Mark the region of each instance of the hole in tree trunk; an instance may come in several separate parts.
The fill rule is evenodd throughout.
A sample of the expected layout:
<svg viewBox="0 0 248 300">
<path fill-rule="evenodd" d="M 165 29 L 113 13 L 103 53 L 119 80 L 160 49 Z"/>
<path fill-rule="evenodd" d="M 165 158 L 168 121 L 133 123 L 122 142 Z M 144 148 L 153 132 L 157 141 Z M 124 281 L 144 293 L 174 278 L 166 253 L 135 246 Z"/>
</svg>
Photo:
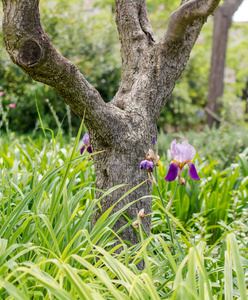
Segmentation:
<svg viewBox="0 0 248 300">
<path fill-rule="evenodd" d="M 18 56 L 20 64 L 27 66 L 31 66 L 37 63 L 39 60 L 41 56 L 41 48 L 38 43 L 32 40 L 28 40 L 26 41 L 25 41 L 21 48 Z"/>
</svg>

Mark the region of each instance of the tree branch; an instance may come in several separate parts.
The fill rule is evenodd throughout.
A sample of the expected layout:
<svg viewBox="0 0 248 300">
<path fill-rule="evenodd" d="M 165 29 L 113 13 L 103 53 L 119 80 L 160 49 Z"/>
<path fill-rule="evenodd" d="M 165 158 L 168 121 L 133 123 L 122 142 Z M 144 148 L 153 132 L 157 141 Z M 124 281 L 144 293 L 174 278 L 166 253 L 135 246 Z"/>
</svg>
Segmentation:
<svg viewBox="0 0 248 300">
<path fill-rule="evenodd" d="M 226 0 L 222 6 L 221 5 L 221 9 L 223 9 L 224 14 L 225 14 L 230 18 L 231 18 L 243 1 L 244 0 Z"/>
<path fill-rule="evenodd" d="M 154 34 L 148 16 L 147 8 L 145 0 L 115 0 L 115 6 L 116 22 L 119 34 L 121 45 L 122 69 L 122 73 L 118 92 L 111 102 L 118 107 L 124 110 L 128 110 L 128 106 L 132 111 L 134 103 L 139 101 L 137 94 L 133 98 L 132 91 L 136 84 L 141 81 L 141 76 L 148 72 L 150 56 L 149 55 L 150 50 L 154 47 Z"/>
<path fill-rule="evenodd" d="M 39 11 L 39 0 L 2 0 L 4 13 L 3 28 L 3 34 L 7 50 L 13 62 L 17 65 L 34 80 L 42 82 L 52 87 L 64 100 L 72 108 L 74 112 L 82 118 L 85 112 L 85 121 L 94 129 L 99 128 L 109 136 L 111 135 L 110 127 L 117 123 L 121 120 L 119 112 L 118 119 L 113 112 L 117 108 L 105 103 L 96 89 L 90 85 L 74 64 L 63 57 L 56 51 L 41 25 Z"/>
<path fill-rule="evenodd" d="M 191 0 L 181 5 L 176 11 L 174 11 L 171 15 L 166 33 L 162 42 L 165 43 L 177 41 L 183 38 L 187 28 L 187 26 L 195 20 L 204 17 L 206 17 L 213 13 L 213 12 L 218 5 L 220 0 Z"/>
<path fill-rule="evenodd" d="M 115 5 L 116 21 L 120 39 L 121 45 L 121 51 L 123 66 L 123 73 L 128 68 L 136 69 L 140 66 L 139 61 L 142 55 L 147 52 L 147 47 L 154 42 L 154 36 L 153 32 L 148 16 L 146 4 L 146 0 L 115 0 Z"/>
<path fill-rule="evenodd" d="M 220 1 L 221 0 L 182 0 L 181 6 L 175 11 L 171 15 L 166 33 L 158 45 L 157 49 L 155 49 L 157 58 L 156 67 L 157 88 L 156 97 L 153 106 L 157 108 L 154 111 L 155 118 L 158 119 L 160 113 L 170 96 L 176 82 L 184 69 L 189 58 L 190 54 L 207 16 L 212 13 Z"/>
</svg>

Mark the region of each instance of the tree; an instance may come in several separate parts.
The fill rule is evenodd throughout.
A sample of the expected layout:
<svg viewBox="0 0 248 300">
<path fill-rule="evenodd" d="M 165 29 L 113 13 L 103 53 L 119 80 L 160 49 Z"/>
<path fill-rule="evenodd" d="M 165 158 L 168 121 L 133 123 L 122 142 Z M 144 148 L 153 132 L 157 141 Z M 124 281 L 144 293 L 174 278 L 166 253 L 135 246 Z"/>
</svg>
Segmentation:
<svg viewBox="0 0 248 300">
<path fill-rule="evenodd" d="M 229 28 L 231 27 L 233 14 L 234 14 L 243 1 L 244 0 L 225 0 L 224 4 L 216 9 L 214 16 L 214 24 L 213 39 L 212 54 L 210 74 L 209 85 L 209 92 L 207 108 L 207 123 L 211 128 L 215 122 L 219 122 L 215 116 L 218 114 L 220 106 L 217 102 L 218 98 L 222 97 L 223 93 L 224 85 L 224 77 L 225 63 L 228 35 Z"/>
<path fill-rule="evenodd" d="M 96 173 L 96 189 L 107 190 L 119 184 L 126 184 L 101 201 L 101 208 L 94 214 L 93 223 L 129 189 L 143 182 L 141 186 L 127 196 L 114 207 L 115 212 L 126 204 L 145 196 L 151 194 L 151 184 L 147 179 L 147 175 L 145 171 L 139 169 L 139 164 L 145 157 L 154 137 L 157 133 L 157 123 L 160 113 L 172 91 L 189 58 L 190 53 L 204 23 L 208 15 L 212 13 L 221 0 L 199 0 L 183 1 L 180 7 L 171 14 L 167 30 L 161 41 L 155 42 L 153 30 L 150 24 L 145 0 L 115 0 L 115 7 L 116 22 L 121 43 L 122 73 L 118 91 L 111 102 L 105 103 L 96 89 L 88 83 L 77 67 L 56 51 L 41 25 L 39 13 L 39 0 L 2 0 L 4 13 L 3 28 L 3 33 L 7 51 L 14 63 L 35 80 L 50 85 L 73 110 L 79 116 L 84 119 L 90 135 L 90 142 L 94 152 L 106 150 L 94 156 Z M 144 207 L 146 215 L 151 212 L 151 199 L 143 198 L 131 206 L 127 211 L 131 219 L 136 218 L 138 211 Z M 136 235 L 133 229 L 130 225 L 121 233 L 121 237 L 133 244 L 137 242 Z M 117 222 L 114 229 L 116 230 L 126 224 L 126 219 L 122 216 Z M 148 233 L 150 229 L 150 218 L 146 217 L 143 223 L 145 229 Z"/>
</svg>

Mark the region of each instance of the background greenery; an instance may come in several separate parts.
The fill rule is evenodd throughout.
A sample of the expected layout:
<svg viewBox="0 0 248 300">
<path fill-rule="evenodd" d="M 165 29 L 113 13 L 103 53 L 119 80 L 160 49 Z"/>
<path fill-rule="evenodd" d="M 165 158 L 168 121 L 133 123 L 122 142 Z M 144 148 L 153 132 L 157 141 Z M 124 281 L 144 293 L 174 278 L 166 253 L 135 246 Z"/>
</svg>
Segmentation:
<svg viewBox="0 0 248 300">
<path fill-rule="evenodd" d="M 45 30 L 54 44 L 57 50 L 64 56 L 74 62 L 89 82 L 97 88 L 105 101 L 110 101 L 117 90 L 121 71 L 120 54 L 119 56 L 117 31 L 114 22 L 114 16 L 110 7 L 95 14 L 85 11 L 80 1 L 42 1 L 41 8 L 41 19 Z M 1 43 L 0 52 L 0 91 L 4 91 L 5 95 L 2 99 L 5 107 L 10 103 L 16 104 L 16 109 L 9 112 L 10 127 L 13 131 L 24 132 L 29 132 L 35 127 L 35 123 L 38 118 L 35 100 L 36 98 L 38 103 L 40 112 L 43 117 L 44 127 L 57 128 L 56 123 L 53 117 L 49 114 L 50 110 L 44 99 L 48 98 L 60 120 L 64 119 L 66 115 L 66 108 L 60 98 L 51 88 L 40 83 L 34 82 L 16 66 L 11 62 L 5 49 L 2 37 L 2 32 L 0 32 L 0 39 Z M 81 121 L 78 117 L 72 114 L 72 123 L 77 131 Z M 68 124 L 64 122 L 63 129 L 68 130 Z M 2 18 L 2 11 L 0 12 L 0 18 Z"/>
<path fill-rule="evenodd" d="M 89 82 L 97 88 L 105 101 L 110 101 L 117 90 L 121 72 L 121 62 L 118 36 L 114 18 L 114 1 L 110 0 L 100 1 L 92 1 L 93 6 L 81 1 L 67 1 L 63 0 L 55 1 L 44 0 L 41 4 L 41 19 L 45 30 L 59 52 L 67 58 L 74 62 Z M 60 121 L 64 120 L 62 126 L 68 133 L 68 125 L 67 121 L 68 111 L 66 106 L 50 87 L 34 82 L 10 61 L 5 49 L 1 31 L 0 33 L 0 91 L 6 92 L 2 98 L 4 110 L 11 103 L 16 104 L 16 109 L 9 110 L 8 115 L 11 130 L 23 133 L 32 131 L 38 121 L 38 117 L 35 99 L 36 99 L 43 118 L 44 125 L 55 130 L 58 125 L 50 112 L 50 108 L 43 99 L 49 100 Z M 182 129 L 201 127 L 205 120 L 204 108 L 206 104 L 208 93 L 208 82 L 212 40 L 213 18 L 209 17 L 195 46 L 188 64 L 177 84 L 171 97 L 161 115 L 158 126 L 167 132 Z M 244 103 L 239 101 L 248 76 L 248 58 L 246 54 L 248 45 L 246 37 L 248 33 L 248 24 L 234 24 L 231 29 L 227 54 L 227 71 L 222 113 L 220 117 L 224 120 L 233 124 L 241 123 L 245 119 L 244 110 Z M 147 4 L 150 17 L 157 39 L 161 37 L 166 28 L 170 13 L 179 5 L 179 1 L 148 0 Z M 71 122 L 75 135 L 81 120 L 71 112 Z M 0 24 L 3 16 L 2 10 L 0 10 Z"/>
<path fill-rule="evenodd" d="M 32 81 L 9 60 L 0 31 L 0 91 L 5 93 L 0 99 L 0 259 L 0 299 L 13 300 L 72 299 L 161 299 L 200 300 L 211 299 L 226 300 L 247 299 L 248 273 L 248 203 L 248 142 L 243 103 L 238 101 L 242 94 L 248 72 L 247 43 L 248 24 L 232 24 L 227 55 L 227 72 L 222 113 L 222 127 L 210 129 L 204 126 L 204 112 L 208 91 L 208 81 L 213 23 L 210 17 L 195 46 L 188 64 L 160 118 L 158 140 L 161 159 L 157 178 L 158 186 L 165 204 L 170 200 L 175 189 L 176 182 L 167 183 L 164 179 L 171 160 L 169 148 L 173 138 L 180 142 L 186 139 L 198 150 L 194 161 L 201 180 L 197 182 L 189 179 L 187 167 L 183 174 L 187 182 L 177 190 L 170 213 L 164 209 L 157 188 L 153 190 L 152 228 L 150 234 L 143 231 L 141 225 L 137 233 L 140 242 L 127 249 L 125 244 L 118 255 L 116 251 L 121 245 L 114 244 L 115 235 L 111 229 L 126 207 L 110 217 L 107 211 L 91 229 L 91 217 L 101 200 L 119 186 L 102 193 L 101 199 L 95 199 L 95 178 L 93 160 L 85 154 L 80 156 L 81 128 L 76 139 L 80 121 L 49 87 Z M 112 0 L 96 1 L 93 9 L 88 10 L 84 2 L 77 0 L 42 0 L 41 5 L 41 16 L 44 28 L 60 53 L 74 62 L 89 81 L 99 90 L 105 101 L 110 101 L 118 88 L 121 69 L 118 37 L 115 25 Z M 179 1 L 147 0 L 150 17 L 158 39 L 164 33 L 170 12 L 178 6 Z M 146 268 L 142 271 L 138 267 L 143 260 Z M 42 129 L 39 112 L 44 126 L 51 129 Z M 16 104 L 16 108 L 10 108 L 8 104 Z M 0 23 L 3 17 L 0 9 Z"/>
<path fill-rule="evenodd" d="M 183 300 L 224 299 L 247 299 L 248 269 L 247 208 L 248 204 L 248 148 L 236 153 L 231 160 L 231 147 L 227 155 L 230 159 L 225 168 L 222 163 L 217 170 L 215 165 L 221 160 L 225 145 L 220 143 L 217 153 L 215 143 L 198 145 L 196 157 L 194 161 L 201 181 L 194 181 L 189 178 L 187 168 L 183 173 L 187 184 L 178 188 L 170 213 L 165 210 L 155 187 L 153 192 L 152 227 L 149 237 L 140 227 L 139 243 L 129 248 L 124 246 L 118 255 L 115 251 L 122 245 L 113 245 L 116 236 L 111 229 L 126 207 L 111 216 L 108 210 L 91 229 L 91 217 L 101 199 L 120 186 L 103 193 L 99 199 L 95 199 L 93 162 L 86 154 L 80 155 L 80 131 L 77 139 L 66 139 L 60 135 L 55 137 L 52 131 L 46 130 L 46 136 L 10 138 L 0 138 L 1 147 L 0 154 L 0 225 L 0 299 L 64 299 L 179 299 Z M 167 183 L 164 179 L 171 159 L 169 152 L 170 142 L 165 141 L 163 135 L 159 135 L 159 146 L 162 156 L 158 170 L 158 186 L 166 205 L 172 196 L 177 182 Z M 211 140 L 222 136 L 224 141 L 229 141 L 229 133 L 227 128 L 220 128 L 203 134 Z M 195 142 L 197 135 L 191 132 L 187 138 Z M 145 263 L 145 270 L 140 270 L 138 266 L 142 259 Z M 167 223 L 166 214 L 171 222 Z"/>
</svg>

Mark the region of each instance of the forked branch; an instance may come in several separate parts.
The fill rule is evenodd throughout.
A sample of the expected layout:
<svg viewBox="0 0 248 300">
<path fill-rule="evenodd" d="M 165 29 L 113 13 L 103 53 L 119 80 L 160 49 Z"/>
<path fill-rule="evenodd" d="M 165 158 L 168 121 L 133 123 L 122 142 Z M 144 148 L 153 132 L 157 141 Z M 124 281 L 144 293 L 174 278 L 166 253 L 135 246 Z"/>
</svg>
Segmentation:
<svg viewBox="0 0 248 300">
<path fill-rule="evenodd" d="M 114 120 L 115 116 L 106 103 L 105 104 L 100 95 L 96 89 L 90 85 L 74 64 L 69 61 L 58 53 L 41 26 L 39 11 L 39 0 L 2 0 L 4 13 L 3 28 L 4 38 L 7 50 L 12 60 L 26 73 L 34 80 L 39 81 L 51 86 L 64 100 L 73 109 L 75 113 L 81 117 L 85 114 L 86 122 L 90 123 L 92 128 L 100 128 L 110 136 L 112 123 L 120 121 L 120 116 Z"/>
<path fill-rule="evenodd" d="M 188 25 L 193 22 L 193 21 L 202 17 L 206 17 L 213 13 L 215 9 L 219 4 L 220 0 L 191 0 L 181 5 L 176 11 L 174 11 L 171 15 L 166 33 L 163 40 L 164 43 L 178 41 L 183 38 L 186 31 Z"/>
</svg>

